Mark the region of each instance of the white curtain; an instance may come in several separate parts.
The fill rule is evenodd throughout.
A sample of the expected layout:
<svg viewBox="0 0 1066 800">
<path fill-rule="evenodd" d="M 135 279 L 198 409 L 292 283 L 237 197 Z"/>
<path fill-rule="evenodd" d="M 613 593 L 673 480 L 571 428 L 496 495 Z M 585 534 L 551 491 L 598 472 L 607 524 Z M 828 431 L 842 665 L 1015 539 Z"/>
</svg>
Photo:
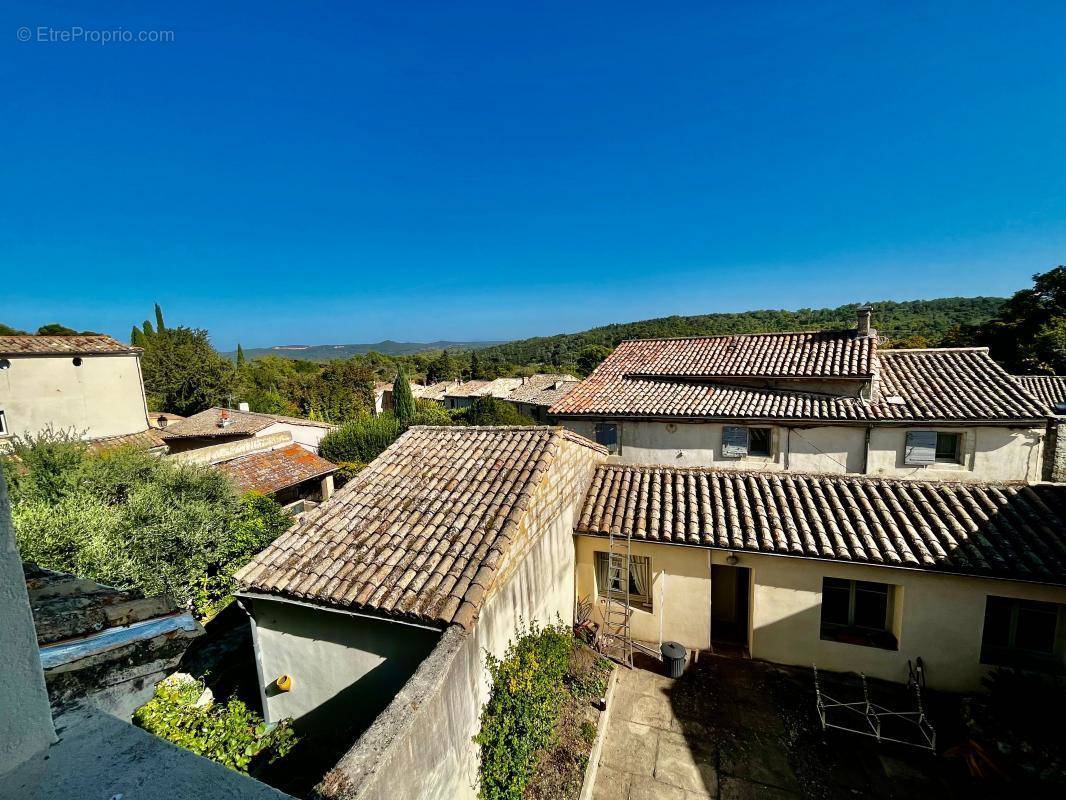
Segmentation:
<svg viewBox="0 0 1066 800">
<path fill-rule="evenodd" d="M 650 559 L 646 557 L 633 556 L 630 562 L 630 572 L 631 584 L 636 593 L 642 597 L 650 599 Z"/>
</svg>

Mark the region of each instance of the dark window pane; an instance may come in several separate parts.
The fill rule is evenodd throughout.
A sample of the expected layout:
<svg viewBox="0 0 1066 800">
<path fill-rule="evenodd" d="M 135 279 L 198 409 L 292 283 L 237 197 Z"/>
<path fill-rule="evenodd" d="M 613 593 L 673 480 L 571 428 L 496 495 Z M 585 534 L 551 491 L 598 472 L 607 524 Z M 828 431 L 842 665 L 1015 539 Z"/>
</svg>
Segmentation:
<svg viewBox="0 0 1066 800">
<path fill-rule="evenodd" d="M 771 430 L 768 428 L 749 428 L 749 444 L 748 449 L 749 455 L 766 456 L 770 456 Z"/>
<path fill-rule="evenodd" d="M 1004 598 L 989 596 L 986 605 L 985 619 L 983 637 L 983 648 L 1007 648 L 1010 643 L 1010 637 L 1012 606 L 1012 602 Z"/>
<path fill-rule="evenodd" d="M 888 589 L 887 585 L 858 582 L 856 588 L 855 601 L 854 622 L 856 626 L 878 630 L 883 630 L 887 628 Z"/>
<path fill-rule="evenodd" d="M 1019 649 L 1035 652 L 1052 654 L 1054 649 L 1057 621 L 1057 611 L 1051 604 L 1023 603 L 1019 604 L 1015 635 L 1014 646 Z"/>
<path fill-rule="evenodd" d="M 939 461 L 957 462 L 959 455 L 959 449 L 960 435 L 956 433 L 937 433 L 936 442 L 935 458 Z"/>
<path fill-rule="evenodd" d="M 850 589 L 849 582 L 830 578 L 826 578 L 823 583 L 822 606 L 822 624 L 849 625 Z"/>
</svg>

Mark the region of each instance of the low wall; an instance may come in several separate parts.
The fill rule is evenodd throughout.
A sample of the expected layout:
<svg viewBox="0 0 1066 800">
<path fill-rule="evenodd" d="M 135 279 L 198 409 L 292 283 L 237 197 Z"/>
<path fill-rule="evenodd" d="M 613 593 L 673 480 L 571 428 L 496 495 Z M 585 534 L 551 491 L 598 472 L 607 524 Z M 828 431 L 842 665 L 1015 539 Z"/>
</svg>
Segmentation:
<svg viewBox="0 0 1066 800">
<path fill-rule="evenodd" d="M 242 438 L 192 450 L 182 451 L 168 456 L 171 460 L 185 464 L 213 464 L 229 460 L 256 452 L 282 447 L 292 442 L 292 436 L 287 430 L 265 436 Z"/>
</svg>

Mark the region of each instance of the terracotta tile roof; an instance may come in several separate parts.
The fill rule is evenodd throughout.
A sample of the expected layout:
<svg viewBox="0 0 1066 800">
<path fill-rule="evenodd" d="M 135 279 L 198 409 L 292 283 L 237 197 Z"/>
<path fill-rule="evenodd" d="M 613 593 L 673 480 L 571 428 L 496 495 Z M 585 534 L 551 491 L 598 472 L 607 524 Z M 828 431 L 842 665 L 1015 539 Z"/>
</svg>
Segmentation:
<svg viewBox="0 0 1066 800">
<path fill-rule="evenodd" d="M 752 334 L 666 339 L 631 340 L 622 342 L 601 366 L 613 373 L 639 377 L 675 377 L 698 378 L 726 377 L 795 378 L 863 378 L 871 376 L 876 337 L 858 337 L 856 330 Z"/>
<path fill-rule="evenodd" d="M 140 353 L 141 349 L 118 341 L 109 336 L 103 335 L 75 336 L 47 336 L 23 335 L 21 336 L 0 336 L 0 355 L 8 356 L 31 355 L 87 355 Z"/>
<path fill-rule="evenodd" d="M 1046 410 L 989 356 L 988 348 L 947 348 L 941 349 L 882 351 L 877 355 L 880 366 L 880 397 L 874 408 L 876 418 L 898 420 L 986 420 L 1007 421 L 1045 418 Z M 891 401 L 892 397 L 902 398 L 902 403 Z"/>
<path fill-rule="evenodd" d="M 537 374 L 527 377 L 524 382 L 510 393 L 506 399 L 510 401 L 549 407 L 567 396 L 580 382 L 576 377 L 566 374 Z"/>
<path fill-rule="evenodd" d="M 635 540 L 692 545 L 724 549 L 1066 584 L 1066 487 L 1051 485 L 964 484 L 801 474 L 602 465 L 596 471 L 576 527 L 578 533 L 605 535 L 612 529 Z"/>
<path fill-rule="evenodd" d="M 231 477 L 242 492 L 256 491 L 266 495 L 315 478 L 320 478 L 337 470 L 337 465 L 307 450 L 299 444 L 294 443 L 281 448 L 261 451 L 215 464 L 218 469 Z"/>
<path fill-rule="evenodd" d="M 1016 381 L 1031 395 L 1041 402 L 1047 414 L 1056 414 L 1055 407 L 1066 403 L 1066 376 L 1054 376 L 1030 375 L 1028 376 L 1014 376 Z"/>
<path fill-rule="evenodd" d="M 277 593 L 344 608 L 359 608 L 427 622 L 472 627 L 485 597 L 493 590 L 498 567 L 504 562 L 534 490 L 566 441 L 606 454 L 603 448 L 560 428 L 518 426 L 514 427 L 412 427 L 335 496 L 318 507 L 236 574 L 237 580 L 248 589 Z"/>
<path fill-rule="evenodd" d="M 445 391 L 444 395 L 448 397 L 462 398 L 482 396 L 485 389 L 490 383 L 490 381 L 484 380 L 472 380 L 453 384 Z"/>
<path fill-rule="evenodd" d="M 438 401 L 442 401 L 449 390 L 457 386 L 458 382 L 448 381 L 427 385 L 423 385 L 412 383 L 412 394 L 417 399 L 424 399 Z"/>
<path fill-rule="evenodd" d="M 160 437 L 157 429 L 150 428 L 136 433 L 89 439 L 89 446 L 98 450 L 105 450 L 128 446 L 148 450 L 167 447 L 166 442 Z"/>
<path fill-rule="evenodd" d="M 330 424 L 300 418 L 214 407 L 198 413 L 160 429 L 160 435 L 165 439 L 216 437 L 251 436 L 277 423 L 285 423 L 325 428 L 331 428 Z M 218 423 L 223 410 L 228 414 L 230 423 L 224 427 L 220 427 Z"/>
<path fill-rule="evenodd" d="M 575 389 L 549 409 L 551 414 L 561 416 L 638 417 L 843 421 L 1038 421 L 1046 414 L 1033 398 L 990 357 L 986 348 L 883 351 L 874 354 L 874 363 L 880 373 L 878 399 L 873 402 L 854 397 L 784 389 L 770 389 L 683 378 L 641 378 L 622 373 L 607 360 Z"/>
</svg>

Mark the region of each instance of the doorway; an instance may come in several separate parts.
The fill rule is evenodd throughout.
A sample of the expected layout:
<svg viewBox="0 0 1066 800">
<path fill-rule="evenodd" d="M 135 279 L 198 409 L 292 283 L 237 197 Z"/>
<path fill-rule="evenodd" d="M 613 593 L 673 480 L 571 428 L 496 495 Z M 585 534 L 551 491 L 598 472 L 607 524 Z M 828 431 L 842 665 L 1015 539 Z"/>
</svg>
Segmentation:
<svg viewBox="0 0 1066 800">
<path fill-rule="evenodd" d="M 746 655 L 749 642 L 749 606 L 750 568 L 736 566 L 713 564 L 711 571 L 711 640 L 714 651 L 724 654 L 735 652 Z"/>
</svg>

